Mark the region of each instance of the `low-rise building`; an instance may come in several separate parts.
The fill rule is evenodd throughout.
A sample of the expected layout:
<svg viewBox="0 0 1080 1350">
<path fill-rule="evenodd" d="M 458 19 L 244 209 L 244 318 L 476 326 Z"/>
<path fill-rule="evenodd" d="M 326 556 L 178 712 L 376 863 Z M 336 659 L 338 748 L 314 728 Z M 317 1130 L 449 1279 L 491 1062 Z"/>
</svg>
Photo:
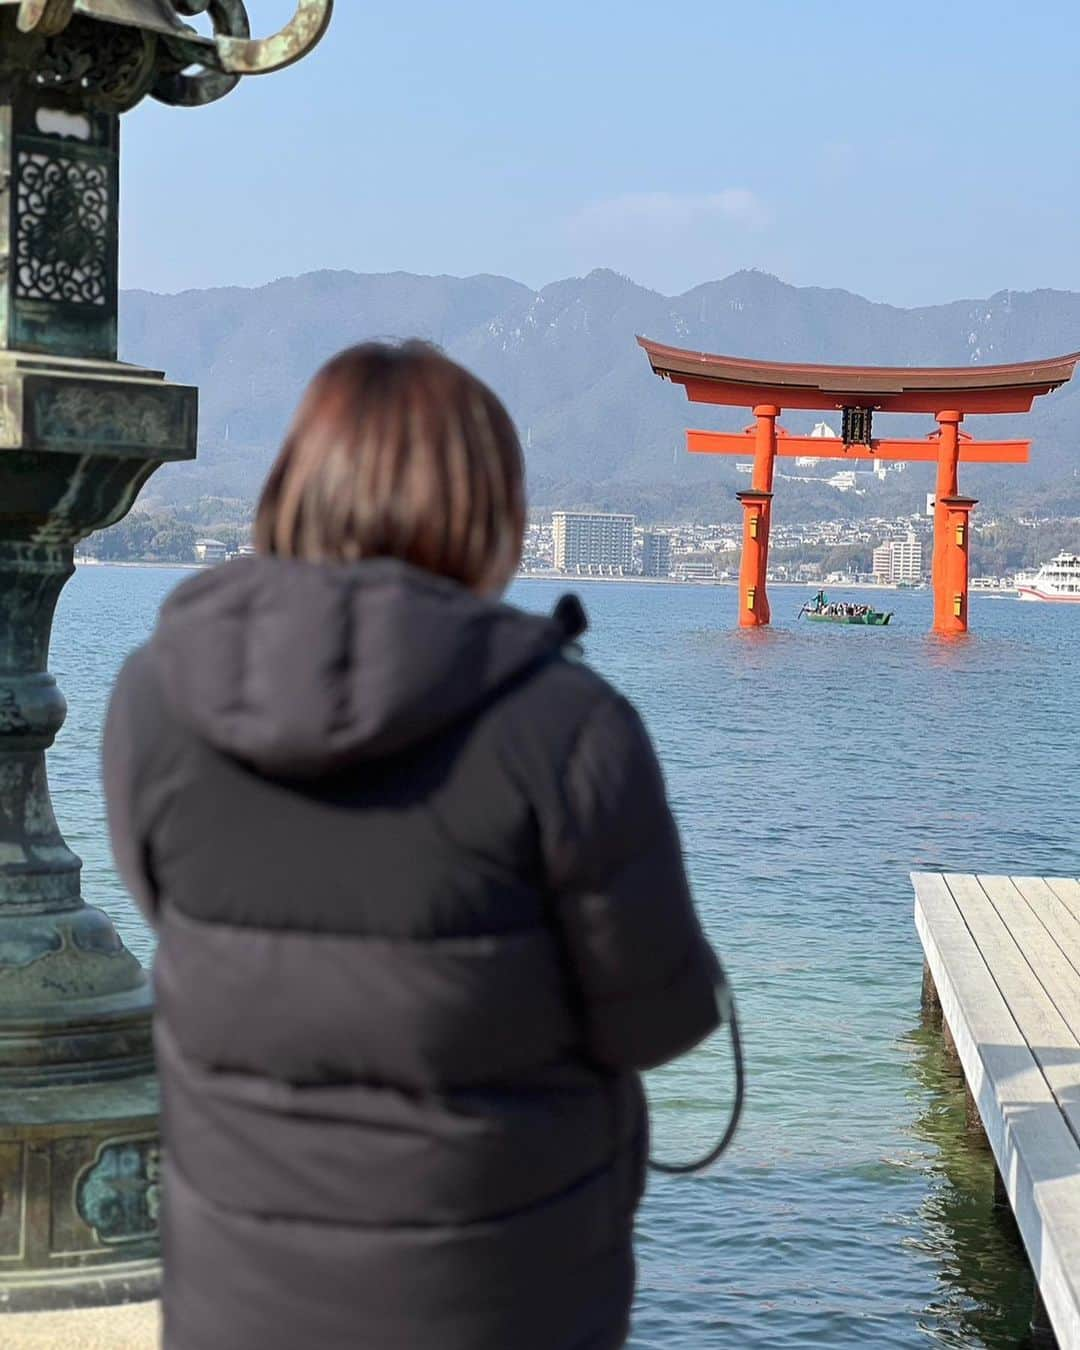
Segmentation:
<svg viewBox="0 0 1080 1350">
<path fill-rule="evenodd" d="M 224 562 L 227 554 L 227 545 L 221 541 L 210 539 L 197 539 L 194 546 L 196 558 L 200 563 L 213 564 Z"/>
<path fill-rule="evenodd" d="M 715 562 L 710 560 L 681 558 L 675 563 L 673 569 L 673 576 L 678 580 L 684 581 L 711 582 L 716 580 L 716 571 Z"/>
</svg>

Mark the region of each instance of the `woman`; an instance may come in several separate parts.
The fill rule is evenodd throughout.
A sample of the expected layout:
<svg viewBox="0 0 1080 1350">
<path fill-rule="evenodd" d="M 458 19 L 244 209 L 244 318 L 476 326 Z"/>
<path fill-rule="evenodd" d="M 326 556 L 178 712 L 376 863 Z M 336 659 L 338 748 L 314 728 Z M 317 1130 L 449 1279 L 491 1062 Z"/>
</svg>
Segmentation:
<svg viewBox="0 0 1080 1350">
<path fill-rule="evenodd" d="M 256 555 L 196 577 L 167 600 L 152 640 L 128 660 L 115 690 L 105 735 L 105 775 L 115 859 L 159 937 L 155 975 L 165 1157 L 163 1224 L 165 1347 L 175 1350 L 603 1350 L 624 1344 L 633 1289 L 632 1226 L 648 1143 L 639 1071 L 682 1054 L 715 1028 L 717 965 L 695 917 L 657 762 L 637 714 L 569 646 L 585 625 L 574 601 L 547 620 L 497 603 L 519 560 L 525 514 L 520 446 L 508 415 L 489 389 L 430 347 L 367 345 L 342 353 L 315 378 L 265 488 L 255 523 Z"/>
</svg>

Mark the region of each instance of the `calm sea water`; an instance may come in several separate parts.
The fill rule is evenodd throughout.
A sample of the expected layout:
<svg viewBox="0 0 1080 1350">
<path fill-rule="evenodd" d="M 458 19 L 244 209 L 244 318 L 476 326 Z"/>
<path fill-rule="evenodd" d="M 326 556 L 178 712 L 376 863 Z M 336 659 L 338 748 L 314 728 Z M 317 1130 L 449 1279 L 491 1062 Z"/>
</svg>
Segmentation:
<svg viewBox="0 0 1080 1350">
<path fill-rule="evenodd" d="M 1033 1286 L 1014 1234 L 992 1211 L 990 1155 L 964 1130 L 961 1088 L 919 1018 L 920 947 L 913 928 L 909 869 L 918 868 L 1077 874 L 1080 806 L 1075 750 L 1075 677 L 1080 648 L 1080 609 L 975 597 L 973 638 L 952 643 L 928 637 L 929 595 L 896 594 L 894 628 L 873 630 L 795 624 L 803 592 L 776 590 L 774 630 L 749 634 L 736 631 L 732 589 L 584 583 L 578 586 L 592 617 L 587 657 L 639 704 L 660 748 L 701 911 L 736 986 L 745 1027 L 750 1092 L 745 1123 L 728 1158 L 704 1179 L 653 1179 L 640 1219 L 640 1294 L 632 1344 L 635 1350 L 945 1345 L 1010 1350 L 1024 1345 Z M 131 949 L 147 960 L 152 943 L 110 870 L 98 782 L 97 751 L 106 690 L 124 654 L 149 633 L 160 600 L 185 574 L 166 570 L 82 568 L 66 590 L 57 620 L 52 665 L 70 699 L 70 718 L 50 762 L 57 811 L 71 845 L 85 858 L 84 894 L 113 915 Z M 728 1046 L 720 1039 L 650 1079 L 656 1150 L 666 1157 L 700 1154 L 722 1127 L 730 1087 Z M 550 609 L 561 587 L 526 581 L 512 597 L 528 609 Z"/>
</svg>

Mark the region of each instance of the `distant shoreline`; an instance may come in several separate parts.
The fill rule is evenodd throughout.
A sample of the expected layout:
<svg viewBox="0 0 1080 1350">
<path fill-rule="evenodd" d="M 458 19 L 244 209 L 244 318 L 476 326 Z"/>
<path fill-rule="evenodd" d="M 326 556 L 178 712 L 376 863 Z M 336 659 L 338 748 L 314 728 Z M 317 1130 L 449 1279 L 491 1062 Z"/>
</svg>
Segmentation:
<svg viewBox="0 0 1080 1350">
<path fill-rule="evenodd" d="M 739 585 L 738 579 L 718 580 L 697 580 L 635 576 L 597 577 L 552 572 L 548 573 L 520 573 L 515 576 L 514 581 L 555 582 L 566 584 L 606 584 L 619 583 L 641 585 L 676 586 L 703 588 L 733 588 Z M 836 583 L 779 581 L 769 580 L 768 589 L 795 589 L 816 592 L 820 590 L 844 592 L 894 593 L 929 594 L 930 586 L 913 587 L 901 586 L 894 583 L 850 582 Z M 1016 598 L 1016 588 L 993 589 L 972 587 L 968 593 L 972 596 L 995 598 Z"/>
<path fill-rule="evenodd" d="M 95 567 L 144 568 L 180 570 L 204 570 L 211 565 L 198 563 L 170 562 L 146 560 L 114 560 L 110 559 L 102 560 L 76 557 L 75 562 L 77 567 Z"/>
<path fill-rule="evenodd" d="M 601 583 L 606 584 L 617 583 L 668 586 L 684 586 L 706 588 L 736 588 L 739 583 L 737 579 L 696 580 L 667 577 L 661 578 L 631 575 L 627 576 L 581 576 L 573 574 L 551 572 L 547 573 L 520 573 L 515 575 L 514 581 L 538 581 L 583 584 Z M 863 590 L 875 592 L 894 592 L 902 589 L 894 584 L 860 583 L 839 583 L 768 581 L 769 589 L 781 588 L 817 591 L 822 589 L 851 590 Z"/>
<path fill-rule="evenodd" d="M 548 573 L 517 573 L 513 582 L 544 582 L 568 585 L 625 584 L 668 587 L 733 588 L 738 586 L 738 580 L 697 580 L 636 576 L 582 576 L 552 572 Z M 852 591 L 878 593 L 920 593 L 929 592 L 929 587 L 913 588 L 866 582 L 837 583 L 769 581 L 769 589 L 780 589 Z M 216 564 L 123 560 L 76 559 L 77 566 L 159 569 L 194 571 L 207 570 Z M 1015 598 L 1016 589 L 991 589 L 972 588 L 970 595 L 993 598 Z"/>
</svg>

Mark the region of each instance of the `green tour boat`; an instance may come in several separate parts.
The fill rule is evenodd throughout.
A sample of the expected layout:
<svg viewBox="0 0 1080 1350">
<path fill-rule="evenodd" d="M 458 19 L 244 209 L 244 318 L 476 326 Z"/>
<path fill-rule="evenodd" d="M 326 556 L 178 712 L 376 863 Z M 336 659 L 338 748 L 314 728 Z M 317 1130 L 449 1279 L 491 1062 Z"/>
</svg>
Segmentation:
<svg viewBox="0 0 1080 1350">
<path fill-rule="evenodd" d="M 812 601 L 804 605 L 800 611 L 799 618 L 805 616 L 810 621 L 860 626 L 884 627 L 889 625 L 893 612 L 877 611 L 870 606 L 846 602 L 829 602 L 823 590 L 819 591 Z"/>
</svg>

